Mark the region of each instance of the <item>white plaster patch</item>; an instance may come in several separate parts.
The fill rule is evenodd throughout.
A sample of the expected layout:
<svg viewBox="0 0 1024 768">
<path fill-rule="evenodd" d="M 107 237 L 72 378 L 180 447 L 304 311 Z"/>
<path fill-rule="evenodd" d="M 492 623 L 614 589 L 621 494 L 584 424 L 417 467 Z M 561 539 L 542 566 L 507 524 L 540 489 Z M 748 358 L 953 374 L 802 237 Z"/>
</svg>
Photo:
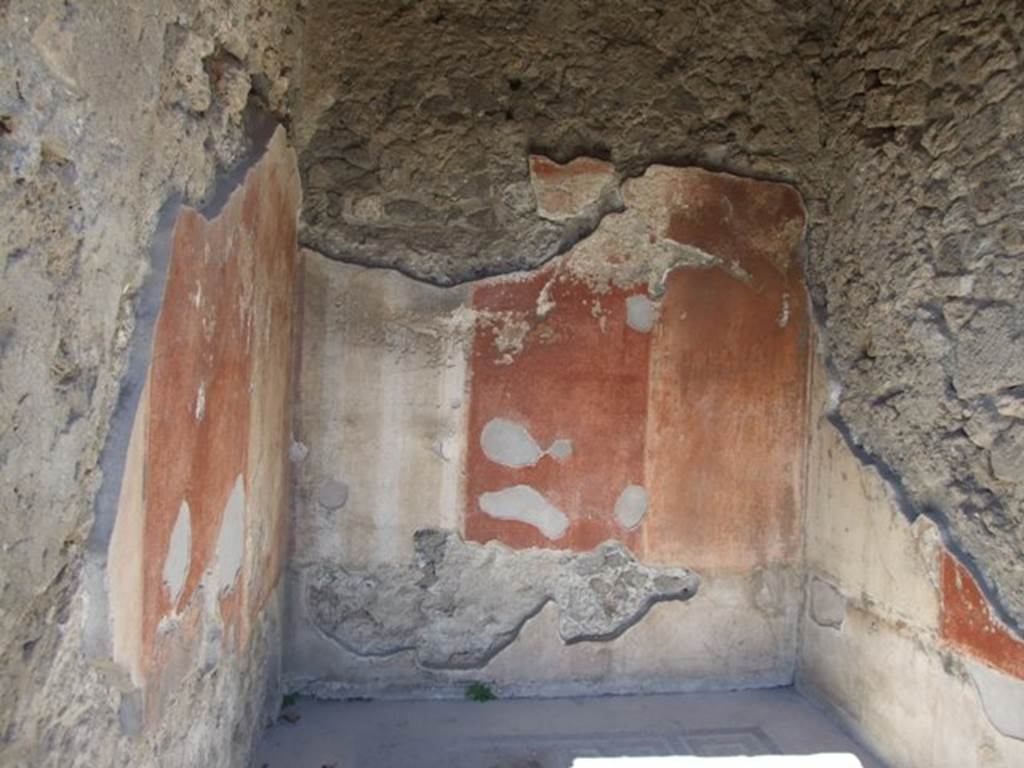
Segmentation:
<svg viewBox="0 0 1024 768">
<path fill-rule="evenodd" d="M 527 429 L 516 422 L 496 417 L 487 423 L 481 433 L 481 446 L 485 454 L 491 461 L 512 468 L 520 468 L 535 465 L 544 453 Z"/>
<path fill-rule="evenodd" d="M 527 485 L 516 485 L 499 491 L 480 494 L 479 504 L 482 511 L 493 518 L 505 520 L 514 520 L 534 526 L 546 537 L 553 540 L 562 537 L 569 525 L 569 519 L 562 511 L 555 507 L 538 491 Z"/>
<path fill-rule="evenodd" d="M 781 328 L 785 328 L 788 324 L 791 312 L 790 305 L 789 292 L 784 292 L 782 298 L 780 312 L 777 318 L 777 325 Z"/>
<path fill-rule="evenodd" d="M 304 443 L 297 441 L 293 441 L 289 448 L 289 458 L 292 463 L 301 463 L 307 456 L 309 452 L 308 448 Z"/>
<path fill-rule="evenodd" d="M 835 586 L 815 576 L 810 585 L 810 613 L 813 620 L 821 626 L 837 629 L 841 628 L 845 619 L 847 604 L 847 599 Z"/>
<path fill-rule="evenodd" d="M 349 488 L 347 484 L 336 480 L 330 480 L 321 486 L 318 496 L 319 503 L 325 508 L 329 510 L 337 510 L 344 506 L 349 496 Z"/>
<path fill-rule="evenodd" d="M 507 419 L 495 418 L 487 423 L 481 433 L 481 446 L 487 458 L 494 462 L 510 468 L 520 468 L 534 466 L 545 454 L 563 462 L 572 456 L 574 446 L 570 439 L 562 438 L 556 439 L 547 450 L 543 450 L 527 429 L 519 423 Z"/>
<path fill-rule="evenodd" d="M 163 568 L 163 581 L 170 595 L 171 602 L 176 605 L 184 587 L 191 560 L 191 520 L 190 509 L 187 501 L 183 500 L 170 538 Z"/>
<path fill-rule="evenodd" d="M 218 595 L 228 591 L 234 586 L 242 564 L 244 549 L 245 494 L 243 477 L 239 473 L 223 514 L 216 547 Z"/>
<path fill-rule="evenodd" d="M 204 417 L 205 413 L 206 394 L 205 391 L 205 383 L 201 381 L 197 392 L 194 415 L 197 421 L 202 421 Z"/>
<path fill-rule="evenodd" d="M 649 297 L 643 294 L 630 295 L 626 300 L 627 320 L 628 326 L 638 332 L 647 333 L 654 329 L 658 315 L 658 307 Z"/>
<path fill-rule="evenodd" d="M 966 665 L 980 697 L 986 714 L 994 727 L 1008 737 L 1024 741 L 1024 681 L 993 669 L 985 665 L 972 661 L 967 661 Z"/>
<path fill-rule="evenodd" d="M 648 495 L 644 487 L 639 485 L 628 485 L 620 494 L 614 506 L 614 515 L 619 524 L 627 529 L 633 529 L 641 523 L 647 512 L 649 503 Z"/>
<path fill-rule="evenodd" d="M 559 461 L 566 461 L 573 455 L 573 444 L 571 440 L 567 439 L 559 439 L 554 441 L 546 453 Z"/>
</svg>

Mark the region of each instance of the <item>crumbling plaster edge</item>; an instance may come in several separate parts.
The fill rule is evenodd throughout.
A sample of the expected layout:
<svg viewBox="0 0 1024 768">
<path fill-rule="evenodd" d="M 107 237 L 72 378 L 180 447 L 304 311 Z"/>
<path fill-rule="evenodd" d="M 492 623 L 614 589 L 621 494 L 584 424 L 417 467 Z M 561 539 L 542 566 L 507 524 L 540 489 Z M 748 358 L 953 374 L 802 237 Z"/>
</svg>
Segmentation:
<svg viewBox="0 0 1024 768">
<path fill-rule="evenodd" d="M 370 269 L 393 272 L 419 283 L 441 288 L 454 288 L 467 285 L 471 286 L 493 279 L 520 280 L 532 275 L 558 258 L 567 254 L 577 245 L 595 233 L 607 216 L 625 212 L 628 208 L 623 199 L 622 190 L 627 183 L 640 178 L 651 168 L 691 169 L 742 180 L 791 186 L 798 193 L 805 222 L 801 238 L 801 258 L 806 268 L 806 236 L 811 226 L 809 210 L 799 184 L 793 177 L 781 174 L 767 174 L 729 165 L 710 164 L 684 155 L 680 156 L 657 155 L 627 172 L 615 167 L 616 184 L 612 194 L 602 195 L 595 207 L 595 218 L 570 220 L 576 225 L 554 251 L 541 261 L 530 266 L 482 270 L 462 280 L 438 281 L 393 264 L 382 264 L 348 254 L 335 253 L 324 247 L 303 237 L 301 215 L 298 247 L 329 261 Z M 564 166 L 578 159 L 589 158 L 610 162 L 606 152 L 577 151 L 570 153 L 553 152 L 531 145 L 524 154 L 524 162 L 528 164 L 531 155 L 539 154 Z M 716 256 L 717 263 L 709 266 L 675 265 L 669 268 L 668 272 L 678 269 L 705 269 L 726 264 Z M 668 276 L 667 272 L 662 278 L 662 283 Z M 686 248 L 697 249 L 681 244 Z"/>
</svg>

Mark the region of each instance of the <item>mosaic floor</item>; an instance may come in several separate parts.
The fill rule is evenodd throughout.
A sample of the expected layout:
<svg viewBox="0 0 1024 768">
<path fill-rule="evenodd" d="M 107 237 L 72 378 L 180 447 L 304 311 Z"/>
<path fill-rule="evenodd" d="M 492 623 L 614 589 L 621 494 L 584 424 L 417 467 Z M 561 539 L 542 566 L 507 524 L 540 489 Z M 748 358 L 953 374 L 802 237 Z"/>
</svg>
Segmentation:
<svg viewBox="0 0 1024 768">
<path fill-rule="evenodd" d="M 482 703 L 453 701 L 393 702 L 325 702 L 301 699 L 293 710 L 299 717 L 293 724 L 283 720 L 268 730 L 254 766 L 260 768 L 570 768 L 575 759 L 588 757 L 689 755 L 698 756 L 775 755 L 848 752 L 858 756 L 865 768 L 882 768 L 824 714 L 790 688 L 726 693 L 560 699 L 508 700 Z"/>
</svg>

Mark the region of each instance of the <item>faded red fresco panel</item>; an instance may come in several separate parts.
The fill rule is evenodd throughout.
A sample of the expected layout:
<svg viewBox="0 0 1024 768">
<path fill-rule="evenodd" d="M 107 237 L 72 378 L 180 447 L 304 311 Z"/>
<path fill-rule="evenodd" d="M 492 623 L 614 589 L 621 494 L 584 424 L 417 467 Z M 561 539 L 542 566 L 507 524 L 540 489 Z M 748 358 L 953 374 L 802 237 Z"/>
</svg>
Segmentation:
<svg viewBox="0 0 1024 768">
<path fill-rule="evenodd" d="M 740 278 L 721 269 L 675 271 L 669 278 L 651 354 L 651 397 L 648 430 L 648 479 L 652 505 L 643 530 L 644 559 L 708 570 L 746 570 L 757 565 L 790 561 L 796 556 L 805 444 L 808 337 L 804 288 L 798 251 L 804 225 L 804 209 L 797 193 L 791 187 L 695 171 L 680 178 L 673 199 L 686 201 L 670 212 L 669 238 L 714 254 L 747 274 Z"/>
<path fill-rule="evenodd" d="M 164 299 L 154 336 L 150 381 L 149 419 L 145 482 L 146 521 L 144 537 L 144 649 L 152 645 L 160 618 L 172 610 L 161 575 L 171 535 L 183 500 L 191 508 L 191 566 L 178 605 L 187 605 L 211 559 L 218 536 L 221 517 L 237 477 L 245 473 L 248 443 L 250 355 L 245 303 L 251 291 L 251 276 L 242 273 L 246 261 L 238 249 L 248 239 L 229 236 L 239 223 L 218 218 L 212 226 L 196 211 L 184 210 L 175 226 L 170 264 Z"/>
<path fill-rule="evenodd" d="M 613 290 L 597 296 L 585 285 L 563 275 L 552 282 L 546 295 L 555 306 L 543 319 L 535 314 L 539 298 L 555 272 L 550 267 L 520 281 L 500 281 L 480 285 L 473 294 L 473 307 L 480 312 L 518 313 L 514 316 L 528 319 L 530 326 L 521 351 L 506 358 L 494 346 L 495 327 L 486 322 L 477 322 L 471 360 L 469 431 L 467 453 L 465 534 L 472 541 L 498 540 L 518 549 L 533 546 L 585 550 L 613 537 L 634 547 L 638 534 L 621 529 L 612 512 L 619 493 L 630 484 L 644 484 L 644 456 L 650 334 L 635 331 L 626 326 L 625 299 L 632 291 Z M 526 523 L 491 518 L 479 509 L 479 495 L 519 484 L 531 485 L 570 518 L 570 524 L 565 534 L 554 542 Z M 563 463 L 546 455 L 534 466 L 516 470 L 488 460 L 480 445 L 481 430 L 493 418 L 509 419 L 525 426 L 544 450 L 560 437 L 573 440 L 573 455 Z M 605 320 L 594 315 L 596 300 Z"/>
<path fill-rule="evenodd" d="M 154 332 L 146 409 L 137 416 L 147 420 L 143 478 L 144 519 L 143 530 L 141 665 L 152 695 L 147 694 L 147 716 L 157 717 L 164 697 L 193 666 L 204 622 L 218 621 L 226 651 L 245 649 L 251 622 L 270 595 L 280 576 L 287 537 L 285 533 L 293 346 L 295 276 L 297 269 L 296 222 L 300 196 L 294 155 L 279 130 L 264 156 L 214 219 L 208 220 L 195 210 L 184 209 L 176 222 L 163 301 Z M 242 564 L 235 582 L 218 597 L 218 617 L 205 616 L 205 600 L 196 599 L 198 586 L 214 564 L 224 511 L 239 478 L 245 491 Z M 183 500 L 189 505 L 191 528 L 190 559 L 184 589 L 173 606 L 162 574 L 172 534 Z M 173 632 L 159 631 L 162 619 L 177 616 Z"/>
<path fill-rule="evenodd" d="M 1024 679 L 1024 642 L 1011 633 L 991 612 L 988 603 L 971 574 L 946 550 L 941 555 L 941 585 L 942 601 L 941 634 L 946 641 L 969 654 L 1011 675 Z"/>
</svg>

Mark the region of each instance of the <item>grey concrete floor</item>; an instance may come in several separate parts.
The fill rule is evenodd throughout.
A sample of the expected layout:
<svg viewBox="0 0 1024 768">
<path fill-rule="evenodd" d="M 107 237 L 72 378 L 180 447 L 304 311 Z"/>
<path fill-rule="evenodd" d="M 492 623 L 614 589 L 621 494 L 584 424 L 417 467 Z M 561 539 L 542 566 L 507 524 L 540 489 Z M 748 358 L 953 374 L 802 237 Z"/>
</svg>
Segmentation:
<svg viewBox="0 0 1024 768">
<path fill-rule="evenodd" d="M 489 701 L 331 702 L 302 699 L 291 709 L 300 717 L 292 724 L 282 719 L 267 731 L 254 763 L 255 768 L 554 768 L 570 768 L 575 758 L 609 756 L 696 755 L 804 755 L 818 753 L 851 753 L 859 757 L 865 768 L 883 768 L 867 752 L 792 688 L 737 692 L 552 699 L 520 699 Z"/>
</svg>

